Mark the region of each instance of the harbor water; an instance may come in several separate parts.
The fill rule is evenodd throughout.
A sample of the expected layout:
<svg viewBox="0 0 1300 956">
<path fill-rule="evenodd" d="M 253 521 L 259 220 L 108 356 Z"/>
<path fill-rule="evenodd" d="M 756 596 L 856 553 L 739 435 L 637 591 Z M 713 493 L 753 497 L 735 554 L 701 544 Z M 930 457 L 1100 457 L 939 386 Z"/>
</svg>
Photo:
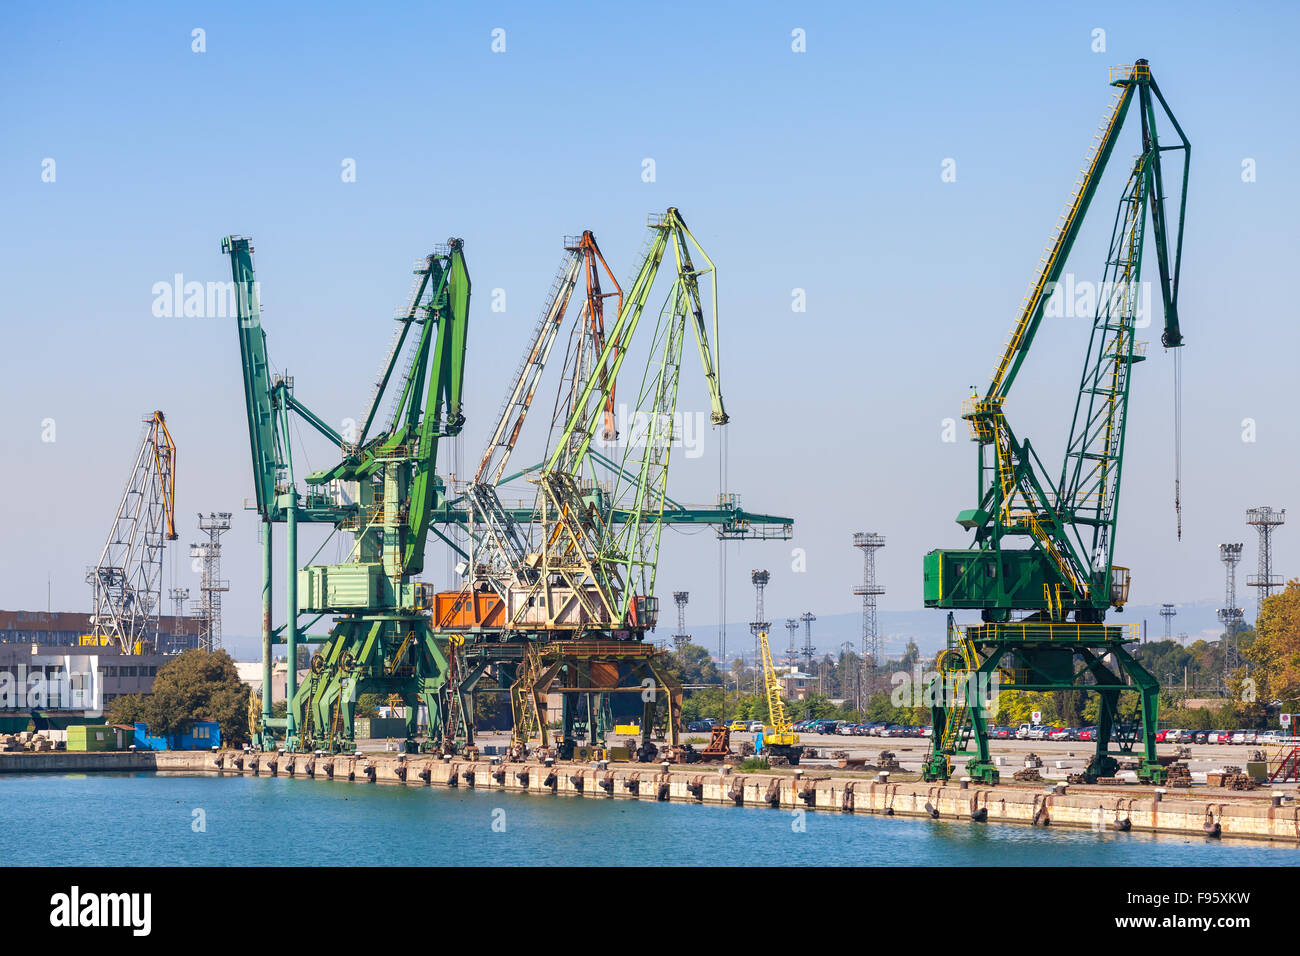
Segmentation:
<svg viewBox="0 0 1300 956">
<path fill-rule="evenodd" d="M 273 777 L 124 773 L 7 775 L 0 779 L 2 860 L 7 865 L 356 865 L 818 865 L 1187 866 L 1300 865 L 1300 849 L 1183 837 L 906 818 L 564 797 L 479 790 L 389 786 Z"/>
</svg>

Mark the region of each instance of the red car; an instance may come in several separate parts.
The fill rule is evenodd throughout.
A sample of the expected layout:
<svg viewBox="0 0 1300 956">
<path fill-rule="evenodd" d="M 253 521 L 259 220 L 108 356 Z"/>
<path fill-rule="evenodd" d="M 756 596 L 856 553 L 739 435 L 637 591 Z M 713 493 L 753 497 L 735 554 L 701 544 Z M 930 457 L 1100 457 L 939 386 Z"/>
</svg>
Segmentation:
<svg viewBox="0 0 1300 956">
<path fill-rule="evenodd" d="M 1168 732 L 1167 728 L 1164 730 L 1159 730 L 1156 734 L 1155 739 L 1158 744 L 1164 742 Z"/>
</svg>

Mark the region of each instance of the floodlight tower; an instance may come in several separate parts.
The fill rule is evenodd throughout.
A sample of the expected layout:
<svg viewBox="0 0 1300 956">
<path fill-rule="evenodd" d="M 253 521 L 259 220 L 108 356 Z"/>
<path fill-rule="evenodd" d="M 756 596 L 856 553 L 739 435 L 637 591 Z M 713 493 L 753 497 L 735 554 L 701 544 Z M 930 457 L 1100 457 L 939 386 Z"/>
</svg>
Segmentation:
<svg viewBox="0 0 1300 956">
<path fill-rule="evenodd" d="M 765 589 L 770 580 L 770 573 L 766 570 L 754 570 L 751 574 L 751 579 L 756 591 L 756 610 L 755 617 L 750 624 L 750 628 L 755 640 L 756 682 L 760 679 L 759 675 L 761 671 L 761 654 L 759 648 L 759 631 L 770 632 L 771 623 L 765 619 L 764 596 Z"/>
<path fill-rule="evenodd" d="M 207 534 L 208 541 L 191 545 L 190 556 L 198 560 L 200 567 L 200 592 L 199 609 L 200 627 L 197 647 L 211 652 L 220 649 L 222 644 L 221 594 L 229 589 L 229 582 L 221 578 L 221 535 L 231 527 L 232 513 L 224 512 L 198 516 L 200 530 Z"/>
<path fill-rule="evenodd" d="M 1168 603 L 1163 604 L 1159 613 L 1163 620 L 1163 636 L 1164 640 L 1172 640 L 1172 620 L 1176 615 L 1177 611 L 1175 605 Z"/>
<path fill-rule="evenodd" d="M 1283 585 L 1283 577 L 1272 572 L 1271 537 L 1273 529 L 1285 523 L 1285 509 L 1275 511 L 1267 505 L 1247 510 L 1247 524 L 1256 527 L 1259 535 L 1258 574 L 1248 576 L 1247 586 L 1258 588 L 1257 607 L 1257 618 L 1266 598 L 1272 595 L 1273 591 Z"/>
<path fill-rule="evenodd" d="M 811 625 L 817 618 L 811 611 L 803 613 L 800 619 L 805 624 L 805 638 L 803 652 L 803 657 L 806 670 L 811 673 L 814 652 L 811 635 Z"/>
<path fill-rule="evenodd" d="M 879 653 L 877 611 L 877 597 L 885 593 L 885 588 L 877 583 L 875 553 L 886 544 L 884 536 L 875 533 L 859 532 L 853 535 L 853 546 L 862 550 L 864 561 L 863 583 L 854 587 L 853 593 L 863 599 L 861 655 L 874 666 L 879 663 Z"/>
<path fill-rule="evenodd" d="M 174 628 L 182 628 L 181 622 L 185 615 L 185 606 L 190 597 L 190 588 L 172 587 L 169 591 L 169 596 L 173 603 Z M 166 650 L 181 650 L 188 647 L 188 637 L 182 633 L 173 632 L 169 646 Z"/>
<path fill-rule="evenodd" d="M 796 634 L 800 626 L 798 618 L 788 618 L 785 622 L 785 626 L 789 633 L 788 647 L 785 662 L 789 666 L 797 666 L 799 662 L 799 653 L 796 644 Z"/>
<path fill-rule="evenodd" d="M 678 615 L 678 632 L 671 637 L 675 648 L 680 651 L 685 645 L 691 642 L 691 636 L 686 632 L 685 623 L 685 609 L 689 599 L 689 592 L 683 591 L 675 591 L 672 596 L 676 604 Z"/>
<path fill-rule="evenodd" d="M 1243 543 L 1224 543 L 1219 546 L 1220 559 L 1225 567 L 1225 605 L 1218 610 L 1218 618 L 1225 626 L 1224 647 L 1224 673 L 1230 673 L 1240 665 L 1237 644 L 1237 633 L 1241 626 L 1243 611 L 1236 605 L 1235 582 L 1235 567 L 1240 560 L 1243 547 Z"/>
</svg>

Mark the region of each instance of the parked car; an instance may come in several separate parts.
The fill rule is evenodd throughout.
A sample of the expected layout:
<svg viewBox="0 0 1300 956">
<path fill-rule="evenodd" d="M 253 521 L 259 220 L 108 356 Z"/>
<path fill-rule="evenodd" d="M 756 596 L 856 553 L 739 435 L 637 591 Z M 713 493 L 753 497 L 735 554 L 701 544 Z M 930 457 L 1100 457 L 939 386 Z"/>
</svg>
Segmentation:
<svg viewBox="0 0 1300 956">
<path fill-rule="evenodd" d="M 752 733 L 757 733 L 762 731 L 764 725 L 762 721 L 758 720 L 751 720 L 748 724 L 748 731 Z"/>
<path fill-rule="evenodd" d="M 747 722 L 741 719 L 734 719 L 731 723 L 729 727 L 730 732 L 737 733 L 746 732 L 748 726 Z"/>
<path fill-rule="evenodd" d="M 691 733 L 702 732 L 712 732 L 712 725 L 705 721 L 694 721 L 687 724 L 686 730 Z"/>
<path fill-rule="evenodd" d="M 920 732 L 919 736 L 923 738 L 931 738 L 933 735 L 933 728 L 930 726 L 925 726 L 920 728 Z"/>
<path fill-rule="evenodd" d="M 989 735 L 991 739 L 1004 740 L 1010 739 L 1014 736 L 1014 732 L 1011 728 L 1004 726 L 995 726 L 990 729 Z"/>
<path fill-rule="evenodd" d="M 1079 730 L 1078 741 L 1092 741 L 1096 739 L 1097 728 L 1093 727 L 1084 727 Z"/>
<path fill-rule="evenodd" d="M 854 724 L 847 722 L 843 722 L 837 729 L 837 734 L 844 736 L 850 736 L 854 734 Z"/>
<path fill-rule="evenodd" d="M 1228 731 L 1215 730 L 1208 733 L 1206 742 L 1210 744 L 1221 744 L 1230 742 L 1231 735 Z"/>
<path fill-rule="evenodd" d="M 1056 741 L 1073 739 L 1074 730 L 1063 728 L 1055 728 L 1050 731 L 1048 735 L 1048 739 Z"/>
</svg>

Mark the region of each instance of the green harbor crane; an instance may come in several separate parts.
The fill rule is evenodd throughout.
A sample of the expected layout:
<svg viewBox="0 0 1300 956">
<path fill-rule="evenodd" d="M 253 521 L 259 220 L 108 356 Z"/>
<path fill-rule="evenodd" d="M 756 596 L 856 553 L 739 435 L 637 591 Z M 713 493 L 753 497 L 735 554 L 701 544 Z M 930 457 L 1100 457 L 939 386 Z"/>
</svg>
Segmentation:
<svg viewBox="0 0 1300 956">
<path fill-rule="evenodd" d="M 442 502 L 443 483 L 436 473 L 439 440 L 459 434 L 464 421 L 461 400 L 471 284 L 459 238 L 417 261 L 408 305 L 398 316 L 393 345 L 357 435 L 342 436 L 295 398 L 290 375 L 271 377 L 249 238 L 230 236 L 221 245 L 231 259 L 257 508 L 263 523 L 263 707 L 257 744 L 274 748 L 279 730 L 288 749 L 342 749 L 354 740 L 353 718 L 359 694 L 370 692 L 400 699 L 405 707 L 408 739 L 414 738 L 419 704 L 427 706 L 431 738 L 439 736 L 445 723 L 463 719 L 460 695 L 443 693 L 453 669 L 446 640 L 434 639 L 425 602 L 431 589 L 412 580 L 422 570 L 431 517 Z M 354 536 L 346 563 L 297 567 L 298 522 L 323 522 Z M 290 437 L 291 416 L 296 416 L 340 450 L 341 460 L 334 466 L 305 476 L 306 493 L 297 491 Z M 272 526 L 282 521 L 287 527 L 286 625 L 278 630 L 271 626 Z M 311 659 L 309 680 L 297 686 L 297 647 L 306 630 L 298 625 L 299 614 L 332 615 L 333 627 Z M 272 718 L 270 703 L 272 644 L 288 646 L 288 717 Z M 393 399 L 383 427 L 373 433 L 385 394 Z M 405 372 L 398 373 L 398 362 L 406 356 Z"/>
<path fill-rule="evenodd" d="M 1146 357 L 1135 337 L 1147 221 L 1149 216 L 1163 311 L 1163 346 L 1172 350 L 1182 346 L 1177 303 L 1190 145 L 1143 59 L 1110 71 L 1114 94 L 1065 210 L 1053 232 L 987 390 L 971 397 L 963 412 L 978 448 L 978 504 L 958 514 L 957 523 L 975 535 L 972 548 L 934 550 L 923 558 L 925 606 L 948 609 L 948 641 L 929 689 L 933 718 L 932 748 L 923 769 L 926 780 L 948 779 L 954 754 L 970 753 L 966 773 L 978 782 L 996 783 L 999 775 L 989 756 L 986 707 L 993 692 L 1077 690 L 1099 695 L 1097 746 L 1084 774 L 1089 779 L 1113 776 L 1118 766 L 1111 744 L 1123 755 L 1141 744 L 1138 778 L 1160 784 L 1166 777 L 1155 746 L 1159 686 L 1126 647 L 1138 639 L 1134 629 L 1105 623 L 1108 610 L 1122 611 L 1129 594 L 1129 569 L 1113 563 L 1132 368 Z M 1140 120 L 1141 151 L 1132 162 L 1116 215 L 1059 480 L 1054 483 L 1029 441 L 1016 438 L 1003 411 L 1006 400 L 1031 346 L 1124 124 L 1135 106 Z M 1181 192 L 1170 203 L 1162 170 L 1163 153 L 1182 152 Z M 1119 697 L 1126 691 L 1139 696 L 1140 727 L 1120 721 Z M 1156 129 L 1161 114 L 1176 133 L 1177 144 L 1163 145 Z M 980 610 L 980 624 L 956 625 L 953 610 Z M 1181 502 L 1176 479 L 1175 502 L 1181 532 Z"/>
</svg>

